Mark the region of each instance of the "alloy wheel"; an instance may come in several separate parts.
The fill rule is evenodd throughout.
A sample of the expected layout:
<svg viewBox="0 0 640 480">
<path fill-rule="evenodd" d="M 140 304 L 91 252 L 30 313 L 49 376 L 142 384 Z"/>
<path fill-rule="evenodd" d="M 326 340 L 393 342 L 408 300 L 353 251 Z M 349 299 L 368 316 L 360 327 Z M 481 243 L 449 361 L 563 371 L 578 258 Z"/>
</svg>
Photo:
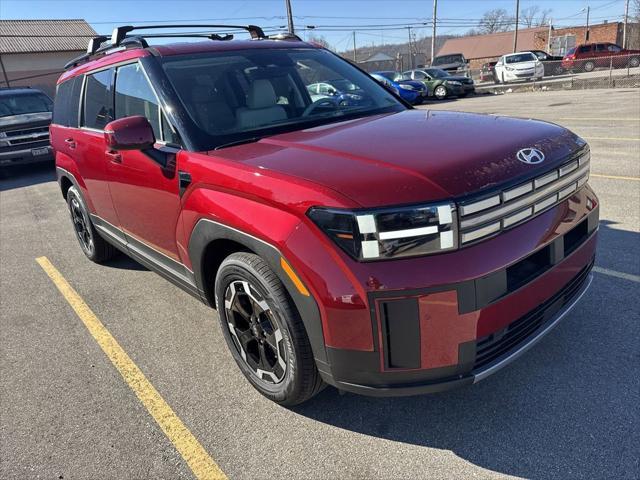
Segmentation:
<svg viewBox="0 0 640 480">
<path fill-rule="evenodd" d="M 282 381 L 286 373 L 287 367 L 287 354 L 283 339 L 281 327 L 275 315 L 261 294 L 245 280 L 234 280 L 226 287 L 224 299 L 227 325 L 235 346 L 242 359 L 258 379 L 271 384 L 276 384 Z"/>
<path fill-rule="evenodd" d="M 83 247 L 89 252 L 93 252 L 94 244 L 93 237 L 88 219 L 84 211 L 77 198 L 71 198 L 70 209 L 72 219 L 77 237 Z"/>
</svg>

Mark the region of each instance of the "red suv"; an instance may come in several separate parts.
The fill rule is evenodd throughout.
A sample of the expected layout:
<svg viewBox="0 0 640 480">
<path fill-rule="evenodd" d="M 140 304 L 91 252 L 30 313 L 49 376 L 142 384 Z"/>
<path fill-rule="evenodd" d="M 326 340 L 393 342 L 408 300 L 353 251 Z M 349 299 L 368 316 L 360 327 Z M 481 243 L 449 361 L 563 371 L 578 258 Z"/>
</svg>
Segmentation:
<svg viewBox="0 0 640 480">
<path fill-rule="evenodd" d="M 629 50 L 612 43 L 595 43 L 589 44 L 579 45 L 570 49 L 564 57 L 562 61 L 562 68 L 569 71 L 583 71 L 590 72 L 597 68 L 625 68 L 629 67 L 634 68 L 640 66 L 640 50 Z"/>
<path fill-rule="evenodd" d="M 92 40 L 87 55 L 74 61 L 59 80 L 51 138 L 56 154 L 58 178 L 81 248 L 90 260 L 104 263 L 119 249 L 217 310 L 228 347 L 244 375 L 263 395 L 286 406 L 308 400 L 327 383 L 346 391 L 383 396 L 433 392 L 475 383 L 509 363 L 542 338 L 578 301 L 590 284 L 598 224 L 598 200 L 588 184 L 590 157 L 587 142 L 563 127 L 535 120 L 413 109 L 361 70 L 327 50 L 290 36 L 267 38 L 258 27 L 249 26 L 250 40 L 231 40 L 231 33 L 198 34 L 205 41 L 148 46 L 147 37 L 133 33 L 143 28 L 119 27 L 109 43 L 102 37 Z M 357 86 L 358 97 L 345 104 L 328 97 L 312 99 L 306 86 L 336 79 Z M 216 26 L 188 26 L 203 31 Z"/>
</svg>

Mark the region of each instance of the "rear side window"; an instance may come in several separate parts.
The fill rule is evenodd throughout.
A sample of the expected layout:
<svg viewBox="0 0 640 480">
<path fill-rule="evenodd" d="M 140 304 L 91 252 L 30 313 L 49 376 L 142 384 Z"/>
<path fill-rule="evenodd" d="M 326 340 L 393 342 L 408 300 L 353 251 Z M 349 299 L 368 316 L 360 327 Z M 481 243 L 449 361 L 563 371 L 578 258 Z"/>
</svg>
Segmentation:
<svg viewBox="0 0 640 480">
<path fill-rule="evenodd" d="M 94 129 L 103 130 L 107 123 L 111 122 L 114 118 L 112 96 L 113 69 L 109 69 L 86 76 L 84 115 L 84 119 L 83 126 Z"/>
<path fill-rule="evenodd" d="M 53 116 L 52 123 L 68 127 L 78 127 L 79 121 L 79 101 L 81 92 L 83 76 L 77 76 L 58 85 L 54 102 Z"/>
<path fill-rule="evenodd" d="M 139 115 L 147 118 L 152 126 L 157 139 L 161 139 L 160 109 L 158 101 L 149 83 L 143 73 L 142 68 L 138 63 L 123 66 L 118 68 L 116 77 L 115 96 L 115 114 L 118 119 L 126 117 Z"/>
<path fill-rule="evenodd" d="M 579 53 L 589 53 L 591 50 L 591 45 L 585 45 L 587 46 L 583 46 L 579 47 Z"/>
</svg>

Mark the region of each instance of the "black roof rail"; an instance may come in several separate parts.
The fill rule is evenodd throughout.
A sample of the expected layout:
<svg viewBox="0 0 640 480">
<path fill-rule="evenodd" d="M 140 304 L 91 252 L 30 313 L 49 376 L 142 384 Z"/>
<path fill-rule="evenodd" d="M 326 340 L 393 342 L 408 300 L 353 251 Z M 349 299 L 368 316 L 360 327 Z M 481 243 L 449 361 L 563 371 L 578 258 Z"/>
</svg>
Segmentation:
<svg viewBox="0 0 640 480">
<path fill-rule="evenodd" d="M 204 24 L 193 24 L 189 25 L 179 24 L 173 25 L 156 25 L 134 26 L 126 26 L 116 27 L 113 31 L 111 41 L 111 46 L 116 47 L 120 45 L 122 41 L 126 38 L 127 34 L 135 30 L 179 29 L 186 28 L 192 29 L 213 28 L 221 28 L 247 31 L 253 39 L 263 39 L 267 38 L 262 28 L 254 25 L 248 25 L 244 26 L 240 25 Z M 198 33 L 194 34 L 183 34 L 165 33 L 167 34 L 147 35 L 143 36 L 152 38 L 167 37 L 203 37 L 215 39 L 227 39 L 219 35 Z"/>
<path fill-rule="evenodd" d="M 94 54 L 100 47 L 103 43 L 109 39 L 109 37 L 105 36 L 96 36 L 98 37 L 91 38 L 88 43 L 87 52 L 85 52 L 89 55 L 90 55 Z"/>
</svg>

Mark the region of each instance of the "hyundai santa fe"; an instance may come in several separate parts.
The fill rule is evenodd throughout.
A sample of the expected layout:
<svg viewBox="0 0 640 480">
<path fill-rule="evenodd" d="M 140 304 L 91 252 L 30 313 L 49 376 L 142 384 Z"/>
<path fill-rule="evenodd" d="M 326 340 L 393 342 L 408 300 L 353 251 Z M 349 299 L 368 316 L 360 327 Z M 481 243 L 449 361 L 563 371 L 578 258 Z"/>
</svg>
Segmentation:
<svg viewBox="0 0 640 480">
<path fill-rule="evenodd" d="M 598 225 L 598 199 L 588 184 L 590 157 L 587 142 L 563 127 L 531 119 L 413 109 L 362 71 L 330 51 L 288 35 L 270 38 L 259 27 L 226 27 L 199 25 L 196 41 L 179 38 L 168 44 L 148 43 L 162 34 L 142 31 L 156 27 L 117 27 L 111 39 L 99 36 L 90 42 L 87 54 L 72 61 L 58 83 L 51 137 L 56 156 L 58 178 L 82 252 L 93 262 L 107 262 L 119 249 L 215 309 L 226 343 L 240 370 L 259 392 L 282 405 L 294 405 L 310 398 L 328 384 L 345 391 L 378 396 L 407 395 L 439 391 L 476 383 L 514 360 L 548 333 L 581 298 L 591 281 Z M 313 101 L 308 86 L 339 79 L 357 86 L 358 102 L 335 102 L 322 97 Z M 240 29 L 250 32 L 251 39 L 232 39 Z"/>
</svg>

